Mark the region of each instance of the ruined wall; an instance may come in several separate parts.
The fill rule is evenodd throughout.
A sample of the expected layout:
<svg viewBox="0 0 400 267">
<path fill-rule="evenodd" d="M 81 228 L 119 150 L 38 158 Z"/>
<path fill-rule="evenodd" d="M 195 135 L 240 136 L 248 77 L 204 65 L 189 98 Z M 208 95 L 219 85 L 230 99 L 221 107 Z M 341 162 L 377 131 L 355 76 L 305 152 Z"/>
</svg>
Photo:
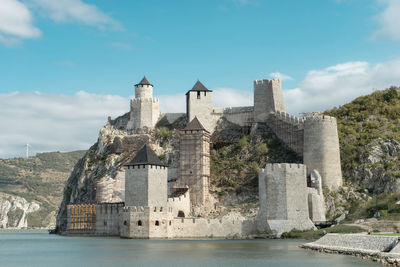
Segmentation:
<svg viewBox="0 0 400 267">
<path fill-rule="evenodd" d="M 304 129 L 304 119 L 298 118 L 287 113 L 278 111 L 273 113 L 269 113 L 267 121 L 268 126 L 271 128 L 278 138 L 298 155 L 301 157 L 303 156 L 303 151 Z"/>
<path fill-rule="evenodd" d="M 181 187 L 188 186 L 190 194 L 191 205 L 200 206 L 204 205 L 209 195 L 210 160 L 210 134 L 203 130 L 195 130 L 191 131 L 183 130 L 180 134 L 180 177 L 179 182 Z"/>
<path fill-rule="evenodd" d="M 279 236 L 284 232 L 288 232 L 293 229 L 304 230 L 314 229 L 314 225 L 309 218 L 308 201 L 308 193 L 306 179 L 306 166 L 301 164 L 291 164 L 284 163 L 280 164 L 267 164 L 265 169 L 259 169 L 259 191 L 260 207 L 257 219 L 257 226 L 260 231 L 269 231 Z"/>
<path fill-rule="evenodd" d="M 167 168 L 163 166 L 145 165 L 138 165 L 134 166 L 127 166 L 125 171 L 126 175 L 125 184 L 125 206 L 166 206 L 167 198 L 167 186 L 168 172 Z"/>
<path fill-rule="evenodd" d="M 212 92 L 201 91 L 189 91 L 186 96 L 187 114 L 188 122 L 192 121 L 196 117 L 206 129 L 211 133 L 216 125 L 213 125 L 213 120 L 209 120 L 212 113 L 213 108 L 212 103 Z M 198 92 L 200 93 L 198 97 Z"/>
<path fill-rule="evenodd" d="M 317 170 L 313 170 L 309 178 L 308 196 L 309 216 L 313 223 L 317 224 L 326 222 L 326 218 L 325 213 L 326 215 L 325 201 L 322 189 L 322 178 Z"/>
<path fill-rule="evenodd" d="M 282 81 L 274 79 L 275 80 L 262 79 L 264 80 L 254 80 L 254 118 L 255 122 L 266 122 L 269 113 L 279 111 L 285 112 L 285 108 L 283 98 L 281 82 Z"/>
<path fill-rule="evenodd" d="M 342 176 L 340 160 L 340 152 L 336 118 L 322 115 L 314 115 L 305 118 L 304 125 L 304 141 L 303 162 L 308 166 L 308 174 L 310 174 L 312 170 L 317 169 L 322 178 L 322 186 L 331 190 L 337 190 L 342 184 Z"/>
</svg>

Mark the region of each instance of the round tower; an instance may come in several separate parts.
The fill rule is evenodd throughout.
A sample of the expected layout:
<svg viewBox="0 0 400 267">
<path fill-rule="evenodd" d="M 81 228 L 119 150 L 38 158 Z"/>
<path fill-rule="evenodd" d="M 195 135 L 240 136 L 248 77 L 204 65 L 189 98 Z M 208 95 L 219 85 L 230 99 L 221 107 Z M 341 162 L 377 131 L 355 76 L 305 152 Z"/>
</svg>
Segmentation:
<svg viewBox="0 0 400 267">
<path fill-rule="evenodd" d="M 305 118 L 304 125 L 304 130 L 303 159 L 304 163 L 307 167 L 307 174 L 310 175 L 315 168 L 320 174 L 322 178 L 322 186 L 334 191 L 338 189 L 342 184 L 342 177 L 340 155 L 339 143 L 336 118 L 322 115 L 313 115 Z"/>
<path fill-rule="evenodd" d="M 152 98 L 153 96 L 153 85 L 149 83 L 145 76 L 144 76 L 142 80 L 137 84 L 135 84 L 135 98 Z"/>
</svg>

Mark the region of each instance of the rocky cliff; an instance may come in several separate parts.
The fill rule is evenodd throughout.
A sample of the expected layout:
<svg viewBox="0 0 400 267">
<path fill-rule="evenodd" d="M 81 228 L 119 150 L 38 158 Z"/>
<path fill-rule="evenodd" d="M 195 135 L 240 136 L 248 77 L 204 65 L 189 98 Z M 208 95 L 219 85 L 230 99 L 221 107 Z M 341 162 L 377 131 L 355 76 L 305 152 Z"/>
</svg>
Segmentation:
<svg viewBox="0 0 400 267">
<path fill-rule="evenodd" d="M 21 197 L 9 195 L 9 194 L 0 193 L 0 228 L 15 228 L 19 229 L 28 227 L 27 215 L 36 211 L 40 210 L 40 205 L 35 202 L 29 202 L 25 199 Z M 49 227 L 54 227 L 54 223 L 53 225 L 49 225 Z"/>
<path fill-rule="evenodd" d="M 0 194 L 9 196 L 6 198 L 2 197 L 2 207 L 11 207 L 11 214 L 20 221 L 24 215 L 24 220 L 28 224 L 22 223 L 23 227 L 33 228 L 54 227 L 56 218 L 56 212 L 62 199 L 63 187 L 74 166 L 78 160 L 86 152 L 82 151 L 74 151 L 65 153 L 57 152 L 39 153 L 35 156 L 27 158 L 22 158 L 0 159 Z M 19 209 L 13 207 L 26 207 L 20 210 L 28 209 L 25 204 L 18 204 L 12 205 L 11 197 L 19 200 L 14 203 L 36 203 L 41 207 L 31 212 L 22 213 Z M 8 211 L 5 209 L 0 211 L 0 215 L 3 221 L 7 221 L 8 215 Z M 2 227 L 16 227 L 16 224 L 7 224 L 2 223 Z"/>
</svg>

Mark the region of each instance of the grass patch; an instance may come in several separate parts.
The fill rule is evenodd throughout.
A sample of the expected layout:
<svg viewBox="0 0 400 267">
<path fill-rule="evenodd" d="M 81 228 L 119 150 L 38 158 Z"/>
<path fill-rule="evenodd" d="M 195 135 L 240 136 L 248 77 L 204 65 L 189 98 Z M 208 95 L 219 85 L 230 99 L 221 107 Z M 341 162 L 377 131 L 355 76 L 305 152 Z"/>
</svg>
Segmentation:
<svg viewBox="0 0 400 267">
<path fill-rule="evenodd" d="M 282 234 L 282 238 L 293 239 L 317 239 L 323 236 L 324 235 L 324 231 L 327 233 L 335 233 L 344 234 L 359 233 L 364 232 L 366 231 L 357 226 L 341 225 L 337 225 L 332 227 L 321 229 L 315 230 L 303 231 L 297 230 L 295 229 L 289 232 L 285 233 Z"/>
</svg>

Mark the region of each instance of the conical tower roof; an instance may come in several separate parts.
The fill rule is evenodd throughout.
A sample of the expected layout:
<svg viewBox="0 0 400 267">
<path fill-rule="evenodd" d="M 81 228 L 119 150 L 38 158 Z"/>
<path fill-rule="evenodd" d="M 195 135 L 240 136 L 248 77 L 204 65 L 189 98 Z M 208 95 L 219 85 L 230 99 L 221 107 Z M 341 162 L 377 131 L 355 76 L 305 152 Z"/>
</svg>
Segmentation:
<svg viewBox="0 0 400 267">
<path fill-rule="evenodd" d="M 130 162 L 125 166 L 144 165 L 152 165 L 161 166 L 165 166 L 167 165 L 163 164 L 155 153 L 149 146 L 150 145 L 145 144 L 136 155 L 131 162 Z"/>
<path fill-rule="evenodd" d="M 142 80 L 137 84 L 135 84 L 135 86 L 142 85 L 149 85 L 153 86 L 154 85 L 150 84 L 146 77 L 144 76 Z"/>
<path fill-rule="evenodd" d="M 191 91 L 198 91 L 213 92 L 207 88 L 198 80 L 197 81 L 191 90 L 190 90 L 185 94 L 187 94 Z"/>
<path fill-rule="evenodd" d="M 203 126 L 200 122 L 196 116 L 183 130 L 203 130 L 208 132 Z"/>
</svg>

